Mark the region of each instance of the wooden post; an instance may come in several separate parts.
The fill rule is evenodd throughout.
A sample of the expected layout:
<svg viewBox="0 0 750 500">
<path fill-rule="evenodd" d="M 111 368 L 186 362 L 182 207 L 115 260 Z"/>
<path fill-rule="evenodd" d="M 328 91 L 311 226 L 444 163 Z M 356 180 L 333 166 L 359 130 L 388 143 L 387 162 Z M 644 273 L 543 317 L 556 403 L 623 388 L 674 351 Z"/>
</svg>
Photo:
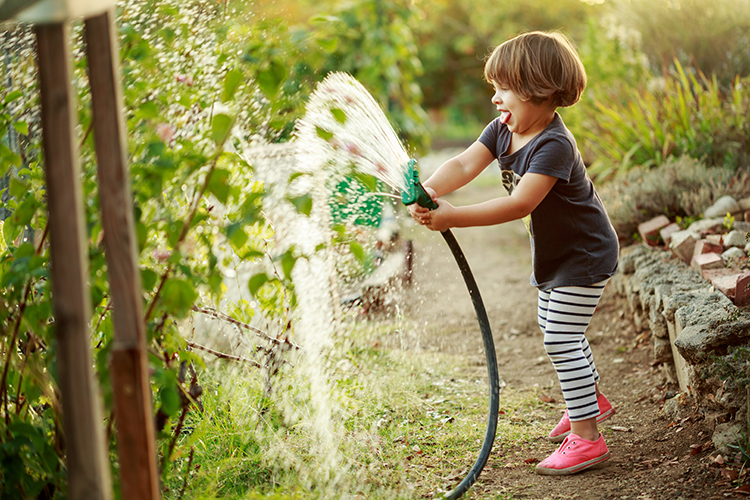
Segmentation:
<svg viewBox="0 0 750 500">
<path fill-rule="evenodd" d="M 68 498 L 72 500 L 108 500 L 112 498 L 109 463 L 105 449 L 102 409 L 92 368 L 90 337 L 87 324 L 91 317 L 91 309 L 88 279 L 87 250 L 77 148 L 76 144 L 70 81 L 71 77 L 68 44 L 68 30 L 64 24 L 36 25 L 41 101 L 42 134 L 45 162 L 50 234 L 51 279 L 57 348 L 58 375 L 62 401 L 64 430 L 67 456 Z"/>
<path fill-rule="evenodd" d="M 113 386 L 122 499 L 154 500 L 159 498 L 159 489 L 153 413 L 148 373 L 145 327 L 143 316 L 140 274 L 137 262 L 137 244 L 135 235 L 130 185 L 126 163 L 127 151 L 126 131 L 121 111 L 122 103 L 116 34 L 113 24 L 113 12 L 108 12 L 85 20 L 86 48 L 88 57 L 93 113 L 93 130 L 98 167 L 100 201 L 114 329 L 111 372 Z"/>
</svg>

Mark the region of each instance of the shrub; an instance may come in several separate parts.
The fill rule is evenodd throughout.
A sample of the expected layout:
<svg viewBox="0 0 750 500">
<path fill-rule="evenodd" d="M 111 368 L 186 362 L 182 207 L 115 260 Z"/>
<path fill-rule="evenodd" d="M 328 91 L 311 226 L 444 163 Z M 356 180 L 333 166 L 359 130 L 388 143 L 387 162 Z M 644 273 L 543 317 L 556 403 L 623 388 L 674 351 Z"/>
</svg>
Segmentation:
<svg viewBox="0 0 750 500">
<path fill-rule="evenodd" d="M 738 197 L 747 196 L 750 192 L 750 175 L 743 173 L 736 176 L 729 169 L 711 168 L 694 159 L 684 156 L 680 158 L 670 158 L 661 166 L 654 168 L 635 168 L 598 188 L 601 197 L 608 211 L 612 223 L 621 239 L 630 240 L 636 231 L 638 224 L 663 213 L 672 220 L 678 217 L 697 217 L 721 195 L 728 194 Z"/>
<path fill-rule="evenodd" d="M 700 70 L 686 71 L 676 60 L 674 70 L 646 84 L 626 90 L 625 102 L 598 100 L 589 121 L 590 127 L 584 131 L 582 138 L 588 149 L 592 150 L 597 158 L 589 170 L 592 176 L 605 178 L 634 167 L 660 165 L 670 156 L 686 155 L 701 160 L 708 166 L 727 167 L 731 169 L 746 169 L 748 165 L 750 140 L 750 78 L 736 79 L 731 89 L 724 91 L 715 78 L 709 79 Z"/>
</svg>

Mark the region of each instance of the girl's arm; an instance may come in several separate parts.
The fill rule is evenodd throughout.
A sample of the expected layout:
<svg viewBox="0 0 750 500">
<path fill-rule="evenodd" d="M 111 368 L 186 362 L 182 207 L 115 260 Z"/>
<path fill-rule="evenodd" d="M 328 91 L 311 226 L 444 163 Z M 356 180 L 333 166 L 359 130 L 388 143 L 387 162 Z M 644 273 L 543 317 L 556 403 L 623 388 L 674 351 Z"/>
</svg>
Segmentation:
<svg viewBox="0 0 750 500">
<path fill-rule="evenodd" d="M 547 175 L 531 173 L 527 173 L 522 177 L 511 196 L 493 199 L 479 204 L 460 207 L 454 207 L 444 200 L 438 200 L 439 208 L 429 213 L 429 220 L 426 224 L 428 228 L 439 231 L 444 231 L 452 227 L 465 227 L 494 225 L 522 218 L 530 214 L 548 194 L 558 179 Z"/>
<path fill-rule="evenodd" d="M 426 188 L 432 188 L 438 198 L 443 196 L 465 185 L 472 180 L 484 170 L 494 159 L 492 154 L 485 145 L 479 142 L 475 142 L 460 154 L 448 160 L 439 167 L 422 185 Z"/>
</svg>

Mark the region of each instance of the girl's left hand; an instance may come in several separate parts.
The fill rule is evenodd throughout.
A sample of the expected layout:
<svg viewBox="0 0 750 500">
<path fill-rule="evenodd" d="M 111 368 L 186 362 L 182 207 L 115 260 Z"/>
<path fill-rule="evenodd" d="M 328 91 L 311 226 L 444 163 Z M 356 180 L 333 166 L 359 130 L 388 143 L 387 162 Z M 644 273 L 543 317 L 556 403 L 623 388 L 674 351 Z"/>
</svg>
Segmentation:
<svg viewBox="0 0 750 500">
<path fill-rule="evenodd" d="M 429 212 L 429 220 L 424 225 L 428 228 L 434 231 L 444 232 L 452 227 L 450 221 L 456 210 L 455 207 L 446 201 L 441 199 L 437 199 L 438 208 Z"/>
</svg>

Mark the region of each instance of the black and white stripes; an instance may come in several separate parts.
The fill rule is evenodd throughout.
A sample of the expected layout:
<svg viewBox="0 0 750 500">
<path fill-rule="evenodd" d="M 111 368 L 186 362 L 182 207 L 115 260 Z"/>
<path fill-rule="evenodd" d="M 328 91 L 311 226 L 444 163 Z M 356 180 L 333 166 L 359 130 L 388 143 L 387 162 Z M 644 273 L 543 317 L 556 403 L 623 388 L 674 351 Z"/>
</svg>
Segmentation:
<svg viewBox="0 0 750 500">
<path fill-rule="evenodd" d="M 544 343 L 545 349 L 556 370 L 571 421 L 585 420 L 599 415 L 599 411 L 595 389 L 595 384 L 599 379 L 589 344 L 584 335 L 606 284 L 607 280 L 590 286 L 557 287 L 548 291 L 539 291 L 538 310 L 540 327 L 544 333 Z"/>
</svg>

